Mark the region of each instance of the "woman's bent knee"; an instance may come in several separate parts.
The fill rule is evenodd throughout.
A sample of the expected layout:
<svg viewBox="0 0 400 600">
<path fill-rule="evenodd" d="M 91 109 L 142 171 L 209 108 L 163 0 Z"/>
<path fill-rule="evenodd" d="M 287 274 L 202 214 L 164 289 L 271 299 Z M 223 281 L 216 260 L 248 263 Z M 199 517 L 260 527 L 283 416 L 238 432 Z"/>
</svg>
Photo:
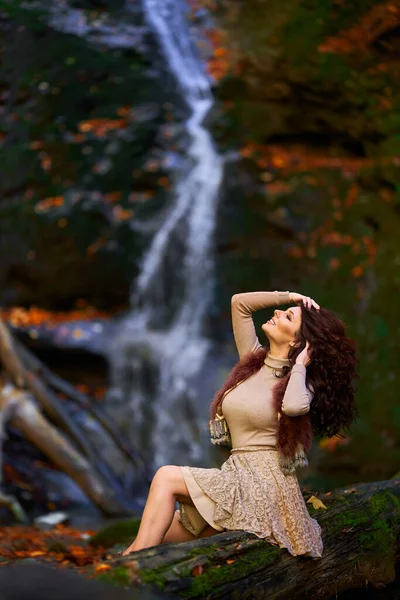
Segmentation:
<svg viewBox="0 0 400 600">
<path fill-rule="evenodd" d="M 178 501 L 193 504 L 183 476 L 181 467 L 172 465 L 166 465 L 159 468 L 155 473 L 152 484 L 160 484 L 168 488 Z"/>
</svg>

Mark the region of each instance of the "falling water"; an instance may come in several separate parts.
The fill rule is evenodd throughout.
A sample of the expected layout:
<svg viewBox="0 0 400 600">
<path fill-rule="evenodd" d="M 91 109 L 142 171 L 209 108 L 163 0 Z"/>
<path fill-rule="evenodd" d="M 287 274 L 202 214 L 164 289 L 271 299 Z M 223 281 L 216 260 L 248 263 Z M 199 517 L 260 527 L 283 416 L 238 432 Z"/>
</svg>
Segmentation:
<svg viewBox="0 0 400 600">
<path fill-rule="evenodd" d="M 121 323 L 110 349 L 112 376 L 110 399 L 125 403 L 124 422 L 128 435 L 147 452 L 155 467 L 168 463 L 184 464 L 204 458 L 207 426 L 204 410 L 199 412 L 196 393 L 191 383 L 203 365 L 211 344 L 204 334 L 204 322 L 213 298 L 214 280 L 213 240 L 219 191 L 222 175 L 222 161 L 203 122 L 213 102 L 209 80 L 190 33 L 187 20 L 187 6 L 182 0 L 142 0 L 146 18 L 157 39 L 168 67 L 175 79 L 189 114 L 184 126 L 189 140 L 186 162 L 176 181 L 169 212 L 153 238 L 142 261 L 140 274 L 133 285 L 130 314 Z"/>
</svg>

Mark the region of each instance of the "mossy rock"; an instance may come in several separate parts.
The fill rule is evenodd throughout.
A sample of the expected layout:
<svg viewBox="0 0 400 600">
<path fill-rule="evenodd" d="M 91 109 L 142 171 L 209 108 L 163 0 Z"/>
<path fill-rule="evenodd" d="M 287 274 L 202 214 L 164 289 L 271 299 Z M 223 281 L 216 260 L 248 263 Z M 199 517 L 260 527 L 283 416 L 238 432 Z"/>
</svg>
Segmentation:
<svg viewBox="0 0 400 600">
<path fill-rule="evenodd" d="M 107 548 L 111 547 L 118 543 L 123 543 L 130 542 L 137 534 L 141 520 L 140 518 L 134 518 L 132 519 L 128 519 L 114 523 L 97 532 L 97 533 L 89 539 L 89 544 L 95 547 L 100 546 Z"/>
</svg>

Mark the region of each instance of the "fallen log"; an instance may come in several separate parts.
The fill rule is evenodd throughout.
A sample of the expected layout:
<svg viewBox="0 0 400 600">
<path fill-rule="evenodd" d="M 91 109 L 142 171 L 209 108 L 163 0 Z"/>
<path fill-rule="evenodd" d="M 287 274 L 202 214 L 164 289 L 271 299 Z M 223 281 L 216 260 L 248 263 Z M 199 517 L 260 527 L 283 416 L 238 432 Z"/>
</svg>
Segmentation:
<svg viewBox="0 0 400 600">
<path fill-rule="evenodd" d="M 81 452 L 90 460 L 94 463 L 98 462 L 94 452 L 79 430 L 78 426 L 73 421 L 66 410 L 61 404 L 56 396 L 48 389 L 43 381 L 37 376 L 32 373 L 27 372 L 25 376 L 27 386 L 31 393 L 39 402 L 43 410 L 51 419 L 53 423 L 65 431 L 75 443 Z"/>
<path fill-rule="evenodd" d="M 23 387 L 25 383 L 24 372 L 23 366 L 15 351 L 14 346 L 13 339 L 7 327 L 0 317 L 0 356 L 4 369 L 11 378 L 14 384 L 18 387 Z"/>
<path fill-rule="evenodd" d="M 166 544 L 142 550 L 111 562 L 112 569 L 103 574 L 103 578 L 136 588 L 153 586 L 177 597 L 216 599 L 294 600 L 310 598 L 329 599 L 346 590 L 369 587 L 383 587 L 394 581 L 400 534 L 400 479 L 356 485 L 318 496 L 326 508 L 317 510 L 307 504 L 312 515 L 322 527 L 324 549 L 322 558 L 293 557 L 284 549 L 280 549 L 244 532 L 226 532 L 210 537 L 177 544 Z"/>
<path fill-rule="evenodd" d="M 13 346 L 17 355 L 24 365 L 26 370 L 35 375 L 43 380 L 47 386 L 56 392 L 61 392 L 70 400 L 78 405 L 95 419 L 106 432 L 121 452 L 138 469 L 142 471 L 143 480 L 150 484 L 152 479 L 149 473 L 146 461 L 139 451 L 130 446 L 121 433 L 117 430 L 110 417 L 101 407 L 93 405 L 90 398 L 83 393 L 79 391 L 70 383 L 54 373 L 38 358 L 28 349 L 21 344 L 18 340 L 14 339 Z"/>
<path fill-rule="evenodd" d="M 57 397 L 44 380 L 38 373 L 30 370 L 25 365 L 23 359 L 18 353 L 18 346 L 16 342 L 8 331 L 6 326 L 0 321 L 0 356 L 2 361 L 5 366 L 5 370 L 10 376 L 14 382 L 18 381 L 21 383 L 16 387 L 21 387 L 24 383 L 41 405 L 44 411 L 56 425 L 66 432 L 75 443 L 77 447 L 91 462 L 93 467 L 99 471 L 105 471 L 94 448 L 92 448 L 78 426 L 70 416 L 66 408 L 62 405 Z M 35 361 L 30 361 L 36 371 L 37 367 L 40 363 L 37 358 Z M 104 473 L 105 476 L 110 478 L 110 473 Z"/>
<path fill-rule="evenodd" d="M 124 498 L 118 498 L 99 476 L 93 468 L 89 461 L 75 449 L 67 439 L 50 423 L 46 420 L 37 407 L 30 393 L 18 390 L 9 384 L 0 391 L 0 408 L 4 405 L 6 400 L 12 404 L 13 409 L 9 419 L 10 423 L 23 433 L 25 437 L 37 447 L 56 465 L 73 479 L 87 495 L 106 515 L 120 515 L 129 514 L 129 508 L 124 502 Z"/>
<path fill-rule="evenodd" d="M 150 480 L 146 464 L 139 452 L 133 452 L 126 443 L 121 441 L 109 415 L 105 416 L 91 407 L 89 398 L 83 395 L 78 396 L 73 386 L 57 377 L 13 337 L 0 317 L 0 364 L 2 368 L 0 397 L 0 458 L 2 450 L 3 433 L 7 421 L 17 429 L 55 464 L 73 479 L 102 512 L 108 515 L 138 515 L 138 502 L 132 497 L 134 482 Z M 19 520 L 26 517 L 15 499 L 3 493 L 0 479 L 0 504 L 7 505 Z M 71 410 L 72 406 L 66 402 L 62 403 L 56 394 L 61 387 L 68 399 L 79 405 L 79 410 Z M 4 395 L 4 389 L 12 390 L 12 402 L 8 402 Z M 12 413 L 1 412 L 12 405 Z"/>
</svg>

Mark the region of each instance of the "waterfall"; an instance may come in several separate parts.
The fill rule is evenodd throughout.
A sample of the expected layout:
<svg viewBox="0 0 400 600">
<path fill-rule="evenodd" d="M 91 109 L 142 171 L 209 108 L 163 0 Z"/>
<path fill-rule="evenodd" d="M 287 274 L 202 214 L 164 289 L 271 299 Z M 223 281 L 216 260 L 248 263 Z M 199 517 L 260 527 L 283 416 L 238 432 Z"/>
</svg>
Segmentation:
<svg viewBox="0 0 400 600">
<path fill-rule="evenodd" d="M 222 177 L 222 161 L 203 122 L 213 102 L 209 78 L 191 36 L 187 19 L 187 5 L 181 0 L 143 0 L 143 10 L 187 109 L 185 127 L 188 143 L 185 165 L 177 177 L 171 196 L 169 210 L 150 243 L 141 263 L 140 274 L 132 286 L 131 311 L 119 324 L 109 350 L 111 373 L 110 403 L 118 403 L 118 414 L 124 404 L 123 420 L 125 431 L 136 445 L 144 449 L 156 468 L 166 463 L 185 464 L 203 460 L 208 445 L 207 424 L 208 410 L 199 410 L 193 379 L 200 372 L 211 344 L 204 334 L 204 323 L 213 298 L 215 280 L 214 273 L 213 240 L 220 184 Z"/>
</svg>

